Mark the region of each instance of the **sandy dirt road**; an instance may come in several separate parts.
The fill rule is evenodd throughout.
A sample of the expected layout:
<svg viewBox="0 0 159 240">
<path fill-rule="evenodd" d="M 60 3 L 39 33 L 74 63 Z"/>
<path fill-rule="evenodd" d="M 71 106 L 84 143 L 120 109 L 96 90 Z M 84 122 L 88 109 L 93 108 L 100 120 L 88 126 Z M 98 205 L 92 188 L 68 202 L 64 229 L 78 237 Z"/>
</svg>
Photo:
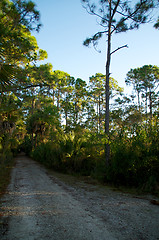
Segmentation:
<svg viewBox="0 0 159 240">
<path fill-rule="evenodd" d="M 48 239 L 59 240 L 118 240 L 155 240 L 159 239 L 159 206 L 152 205 L 148 199 L 141 199 L 128 194 L 119 193 L 103 187 L 88 184 L 84 182 L 72 180 L 76 178 L 63 179 L 56 174 L 54 175 L 37 163 L 25 156 L 18 156 L 16 159 L 16 165 L 12 172 L 11 182 L 6 193 L 0 200 L 0 240 L 44 240 Z"/>
</svg>

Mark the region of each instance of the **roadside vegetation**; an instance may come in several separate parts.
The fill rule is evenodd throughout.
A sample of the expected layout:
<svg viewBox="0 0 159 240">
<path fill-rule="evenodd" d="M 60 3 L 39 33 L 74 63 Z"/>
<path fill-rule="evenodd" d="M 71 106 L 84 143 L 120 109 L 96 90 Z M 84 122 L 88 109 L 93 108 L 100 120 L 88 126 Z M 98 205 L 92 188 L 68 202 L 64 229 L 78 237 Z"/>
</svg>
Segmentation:
<svg viewBox="0 0 159 240">
<path fill-rule="evenodd" d="M 11 170 L 14 165 L 14 160 L 12 155 L 10 151 L 6 152 L 3 157 L 1 154 L 0 156 L 0 160 L 1 158 L 0 165 L 0 195 L 4 193 L 10 181 L 10 178 Z"/>
<path fill-rule="evenodd" d="M 38 47 L 36 40 L 31 34 L 32 30 L 40 30 L 39 14 L 33 2 L 2 0 L 0 4 L 0 26 L 1 30 L 0 41 L 1 46 L 0 53 L 0 193 L 8 182 L 13 156 L 19 151 L 23 151 L 37 161 L 52 169 L 65 173 L 89 176 L 102 182 L 122 186 L 139 188 L 145 191 L 156 193 L 159 191 L 159 115 L 158 108 L 159 104 L 158 93 L 159 67 L 154 65 L 145 65 L 139 68 L 131 69 L 127 74 L 125 81 L 133 89 L 131 94 L 127 95 L 114 78 L 109 77 L 109 134 L 105 130 L 105 118 L 106 106 L 105 85 L 106 75 L 98 73 L 91 75 L 88 83 L 83 79 L 71 77 L 68 73 L 58 70 L 54 71 L 51 64 L 40 64 L 41 60 L 47 58 L 47 53 Z M 105 156 L 109 150 L 109 159 Z"/>
</svg>

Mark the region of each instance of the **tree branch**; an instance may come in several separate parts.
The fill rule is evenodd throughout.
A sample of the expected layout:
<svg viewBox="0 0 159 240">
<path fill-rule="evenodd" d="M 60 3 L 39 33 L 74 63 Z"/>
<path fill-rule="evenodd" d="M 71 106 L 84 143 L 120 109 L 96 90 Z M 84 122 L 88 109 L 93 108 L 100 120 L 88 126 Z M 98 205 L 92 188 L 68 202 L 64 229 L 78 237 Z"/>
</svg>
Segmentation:
<svg viewBox="0 0 159 240">
<path fill-rule="evenodd" d="M 44 87 L 48 86 L 46 87 L 51 86 L 49 84 L 46 83 L 42 84 L 35 84 L 31 85 L 33 84 L 30 85 L 19 87 L 20 86 L 16 87 L 11 87 L 7 89 L 5 86 L 5 90 L 0 90 L 1 93 L 5 92 L 9 92 L 12 91 L 12 92 L 16 91 L 20 91 L 34 87 Z"/>
<path fill-rule="evenodd" d="M 128 48 L 128 45 L 124 45 L 122 46 L 117 48 L 117 49 L 110 53 L 111 55 L 118 51 L 119 50 L 126 47 Z"/>
<path fill-rule="evenodd" d="M 88 14 L 93 15 L 103 20 L 103 21 L 107 21 L 108 23 L 108 20 L 107 20 L 101 16 L 101 15 L 97 13 L 93 10 L 92 10 L 91 6 L 89 2 L 87 2 L 87 6 L 84 6 L 84 4 L 82 4 L 82 7 L 86 10 Z"/>
<path fill-rule="evenodd" d="M 114 9 L 113 10 L 113 11 L 111 18 L 111 22 L 116 12 L 120 2 L 120 0 L 118 0 Z"/>
<path fill-rule="evenodd" d="M 122 23 L 128 20 L 128 19 L 132 19 L 133 21 L 140 22 L 133 19 L 133 18 L 135 14 L 139 11 L 142 6 L 142 4 L 143 6 L 146 1 L 141 1 L 137 8 L 130 14 L 127 15 L 120 12 L 117 13 L 121 14 L 123 17 L 123 19 L 121 23 Z M 117 29 L 117 25 L 116 27 L 111 33 L 111 34 Z M 117 10 L 115 11 L 117 12 Z"/>
</svg>

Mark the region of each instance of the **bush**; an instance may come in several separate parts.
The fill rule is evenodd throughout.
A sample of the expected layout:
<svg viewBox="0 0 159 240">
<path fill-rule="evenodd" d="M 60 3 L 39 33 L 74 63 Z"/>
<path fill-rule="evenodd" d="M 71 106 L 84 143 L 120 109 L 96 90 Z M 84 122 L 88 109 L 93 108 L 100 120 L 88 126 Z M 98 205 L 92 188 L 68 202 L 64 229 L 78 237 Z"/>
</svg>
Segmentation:
<svg viewBox="0 0 159 240">
<path fill-rule="evenodd" d="M 22 151 L 26 153 L 26 155 L 30 156 L 33 146 L 32 148 L 32 141 L 28 135 L 26 135 L 24 141 L 19 147 L 19 151 Z"/>
<path fill-rule="evenodd" d="M 115 132 L 115 135 L 110 137 L 110 147 L 111 151 L 110 158 L 110 165 L 106 167 L 104 149 L 104 144 L 107 140 L 105 135 L 86 132 L 80 133 L 70 132 L 72 133 L 62 134 L 55 140 L 38 145 L 33 152 L 33 158 L 50 168 L 52 168 L 59 171 L 73 173 L 77 173 L 81 175 L 90 175 L 101 181 L 112 183 L 116 185 L 121 185 L 134 187 L 138 187 L 152 191 L 155 189 L 159 182 L 159 162 L 158 155 L 159 151 L 158 142 L 158 133 L 151 125 L 151 128 L 145 128 L 145 126 L 139 126 L 135 125 L 133 128 L 133 134 L 129 129 L 123 128 L 119 132 Z"/>
<path fill-rule="evenodd" d="M 33 152 L 32 153 L 32 157 L 37 161 L 38 161 L 46 166 L 50 168 L 52 168 L 56 170 L 60 170 L 62 168 L 61 163 L 60 154 L 58 148 L 58 146 L 54 145 L 50 142 L 46 142 L 48 143 L 43 143 L 37 146 Z"/>
<path fill-rule="evenodd" d="M 13 157 L 13 155 L 10 150 L 7 149 L 6 151 L 0 154 L 0 194 L 4 192 L 6 188 L 9 183 L 10 178 L 11 170 L 14 164 Z"/>
<path fill-rule="evenodd" d="M 147 189 L 152 190 L 156 187 L 159 182 L 159 168 L 158 149 L 157 144 L 158 146 L 158 138 L 155 130 L 153 134 L 153 127 L 146 129 L 145 130 L 145 126 L 137 126 L 134 129 L 133 135 L 131 136 L 129 131 L 126 131 L 126 129 L 120 131 L 119 134 L 114 137 L 111 143 L 111 163 L 109 167 L 106 171 L 107 173 L 106 180 L 115 184 L 116 185 L 133 186 Z"/>
<path fill-rule="evenodd" d="M 57 170 L 64 172 L 74 173 L 78 173 L 82 175 L 90 175 L 94 167 L 93 161 L 93 157 L 92 159 L 89 150 L 88 152 L 87 143 L 85 137 L 79 137 L 79 138 L 72 132 L 73 133 L 66 134 L 62 136 L 61 137 L 58 142 L 52 141 L 53 142 L 50 141 L 46 143 L 39 144 L 32 153 L 33 158 L 48 167 Z"/>
</svg>

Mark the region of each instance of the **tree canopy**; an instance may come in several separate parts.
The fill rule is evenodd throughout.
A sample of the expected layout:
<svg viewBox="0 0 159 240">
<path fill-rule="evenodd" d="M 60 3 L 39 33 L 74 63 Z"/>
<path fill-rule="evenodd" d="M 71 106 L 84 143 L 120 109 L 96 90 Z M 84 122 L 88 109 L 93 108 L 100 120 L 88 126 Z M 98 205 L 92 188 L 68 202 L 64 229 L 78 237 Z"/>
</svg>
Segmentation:
<svg viewBox="0 0 159 240">
<path fill-rule="evenodd" d="M 40 14 L 36 9 L 35 4 L 31 1 L 16 1 L 12 2 L 7 0 L 2 0 L 0 4 L 1 9 L 0 14 L 1 21 L 0 22 L 0 78 L 1 82 L 0 91 L 2 92 L 7 91 L 20 87 L 22 82 L 27 82 L 27 71 L 26 66 L 39 60 L 43 59 L 47 56 L 46 52 L 42 50 L 38 47 L 36 39 L 31 34 L 30 30 L 39 30 L 41 24 L 39 24 Z"/>
</svg>

